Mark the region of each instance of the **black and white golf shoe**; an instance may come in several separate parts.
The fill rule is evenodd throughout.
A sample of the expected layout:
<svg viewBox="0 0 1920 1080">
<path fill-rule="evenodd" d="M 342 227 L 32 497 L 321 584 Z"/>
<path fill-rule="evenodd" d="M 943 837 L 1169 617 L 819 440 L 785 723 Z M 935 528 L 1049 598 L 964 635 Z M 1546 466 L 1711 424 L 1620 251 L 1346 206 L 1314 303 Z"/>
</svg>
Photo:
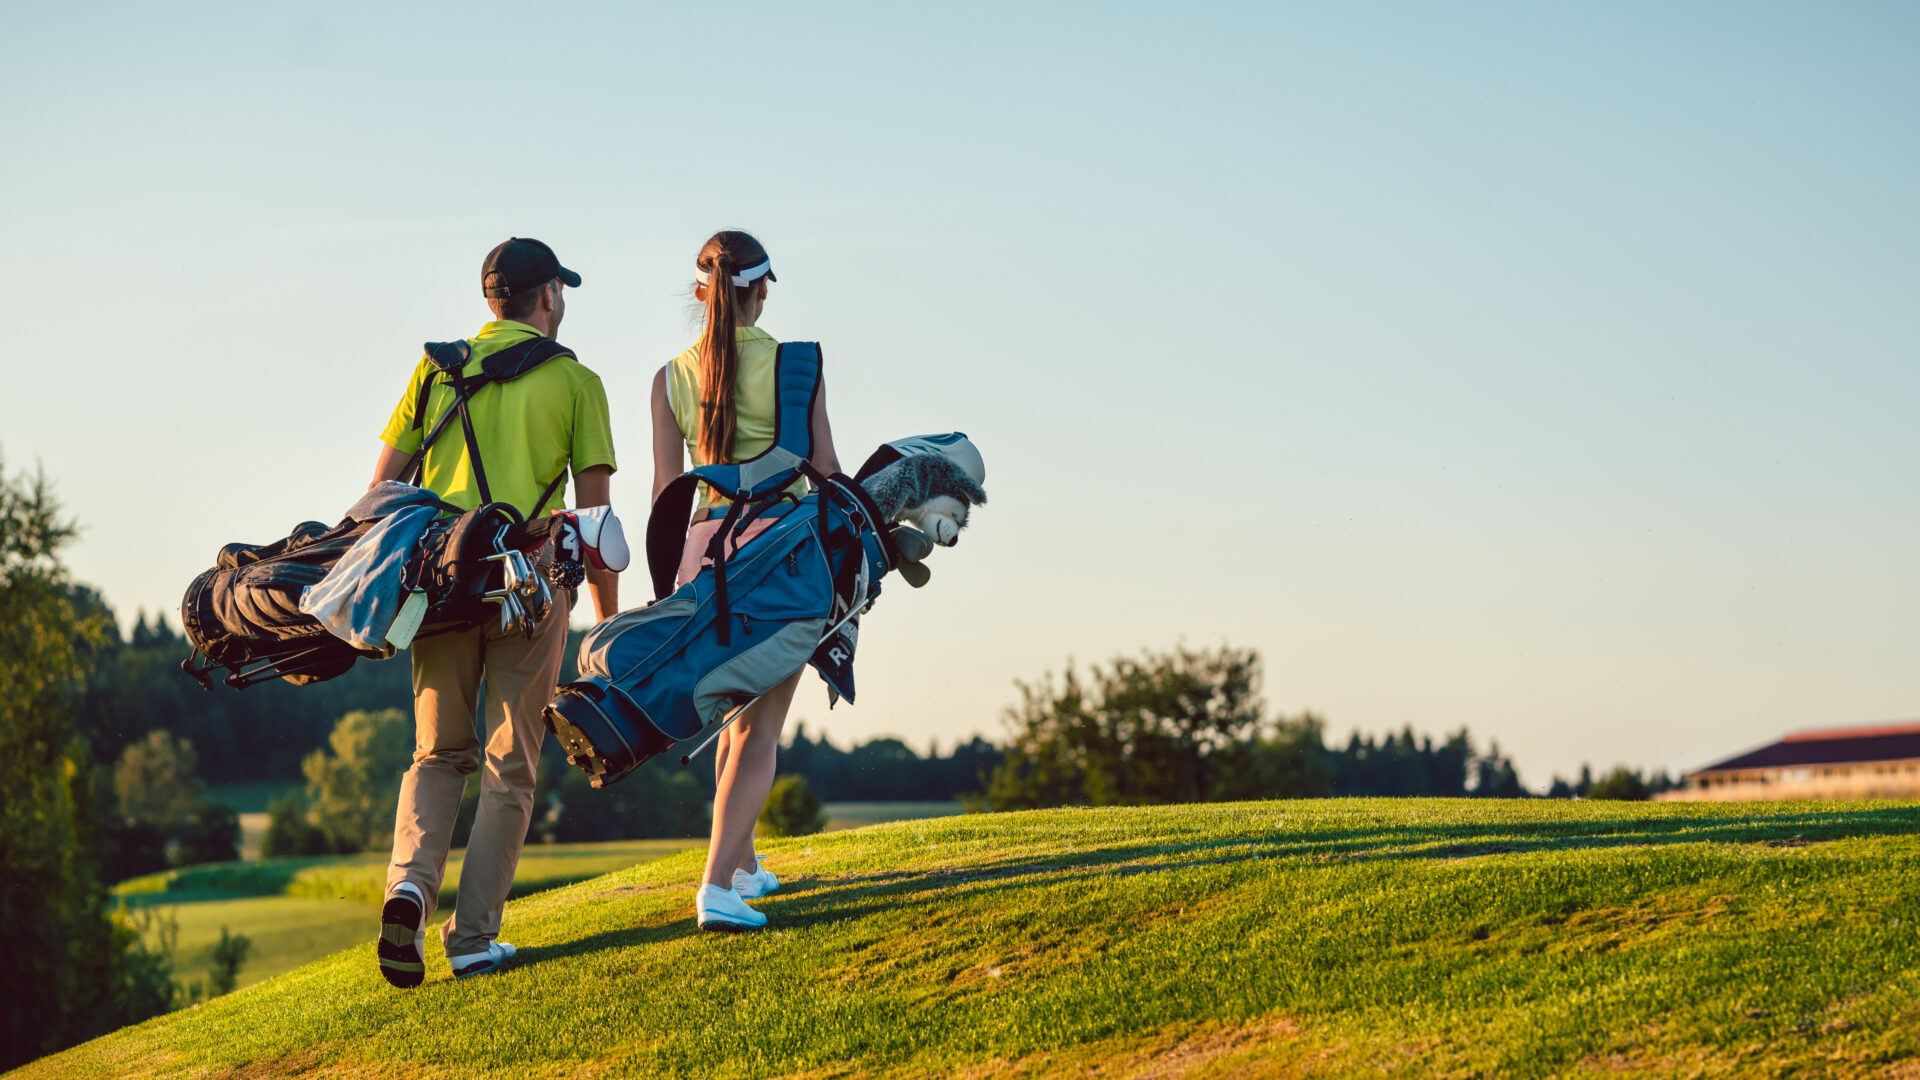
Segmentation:
<svg viewBox="0 0 1920 1080">
<path fill-rule="evenodd" d="M 423 954 L 425 930 L 425 907 L 418 887 L 410 882 L 403 881 L 394 886 L 383 906 L 381 934 L 377 947 L 377 952 L 381 974 L 395 987 L 410 988 L 420 985 L 424 978 Z"/>
</svg>

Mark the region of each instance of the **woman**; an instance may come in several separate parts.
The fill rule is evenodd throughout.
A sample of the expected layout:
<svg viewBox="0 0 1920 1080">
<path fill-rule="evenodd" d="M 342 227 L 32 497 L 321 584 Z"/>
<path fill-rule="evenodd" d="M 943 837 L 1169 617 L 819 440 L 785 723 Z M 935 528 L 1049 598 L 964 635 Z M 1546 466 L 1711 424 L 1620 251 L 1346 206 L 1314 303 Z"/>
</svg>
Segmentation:
<svg viewBox="0 0 1920 1080">
<path fill-rule="evenodd" d="M 654 496 L 685 471 L 687 454 L 695 465 L 746 460 L 771 447 L 777 432 L 776 340 L 756 326 L 775 276 L 765 249 L 748 233 L 729 230 L 716 233 L 697 254 L 695 296 L 705 307 L 705 326 L 699 342 L 666 365 L 657 375 L 652 389 Z M 696 895 L 697 922 L 704 929 L 740 930 L 763 926 L 768 920 L 744 901 L 774 891 L 778 880 L 760 867 L 752 845 L 754 827 L 772 785 L 782 727 L 801 674 L 797 672 L 748 706 L 717 744 L 714 811 L 706 873 Z M 727 509 L 726 502 L 703 484 L 680 562 L 680 584 L 698 575 L 704 554 Z M 825 475 L 838 471 L 821 383 L 811 415 L 813 466 Z M 774 522 L 765 518 L 750 525 L 739 542 L 747 542 Z M 805 494 L 806 483 L 796 480 L 795 494 Z"/>
</svg>

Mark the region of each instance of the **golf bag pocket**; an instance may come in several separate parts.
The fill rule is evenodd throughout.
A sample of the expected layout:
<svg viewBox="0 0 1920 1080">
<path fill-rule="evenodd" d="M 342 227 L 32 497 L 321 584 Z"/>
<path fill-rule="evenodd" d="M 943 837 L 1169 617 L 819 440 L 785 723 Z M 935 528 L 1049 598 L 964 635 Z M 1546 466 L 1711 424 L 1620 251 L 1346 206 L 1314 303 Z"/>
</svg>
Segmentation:
<svg viewBox="0 0 1920 1080">
<path fill-rule="evenodd" d="M 559 739 L 571 763 L 587 772 L 594 787 L 613 782 L 675 743 L 695 737 L 803 668 L 826 630 L 833 590 L 811 515 L 795 515 L 741 549 L 728 566 L 731 601 L 722 605 L 713 568 L 646 607 L 624 612 L 596 626 L 582 641 L 578 657 L 581 680 L 562 686 L 545 712 L 546 725 Z M 718 632 L 724 617 L 729 633 Z"/>
</svg>

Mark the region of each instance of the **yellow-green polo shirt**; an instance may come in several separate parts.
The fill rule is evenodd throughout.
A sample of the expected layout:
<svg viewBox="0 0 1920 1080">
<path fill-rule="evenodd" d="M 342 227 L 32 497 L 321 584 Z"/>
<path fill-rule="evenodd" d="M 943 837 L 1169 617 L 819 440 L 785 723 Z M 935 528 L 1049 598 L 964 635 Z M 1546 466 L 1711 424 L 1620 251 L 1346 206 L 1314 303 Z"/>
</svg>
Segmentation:
<svg viewBox="0 0 1920 1080">
<path fill-rule="evenodd" d="M 600 378 L 569 355 L 553 358 L 515 380 L 484 386 L 468 404 L 492 499 L 509 503 L 530 518 L 566 504 L 564 483 L 542 507 L 533 505 L 551 481 L 570 468 L 575 475 L 593 466 L 616 466 L 607 400 Z M 467 452 L 460 420 L 454 418 L 429 449 L 420 483 L 453 504 L 469 510 L 480 505 L 480 491 Z M 409 455 L 453 404 L 456 392 L 444 377 L 436 378 L 429 394 L 422 426 L 414 427 L 414 413 L 423 381 L 437 368 L 423 355 L 380 438 L 393 448 Z M 539 334 L 522 322 L 490 321 L 470 340 L 472 355 L 462 377 L 478 374 L 483 358 Z"/>
<path fill-rule="evenodd" d="M 735 332 L 739 361 L 735 384 L 735 433 L 733 461 L 745 461 L 771 448 L 777 435 L 778 407 L 777 364 L 778 341 L 759 327 L 737 327 Z M 673 359 L 666 367 L 669 403 L 694 466 L 706 465 L 698 449 L 701 360 L 698 343 Z M 714 496 L 707 485 L 701 484 L 698 506 L 725 506 L 729 500 Z M 805 496 L 808 484 L 803 478 L 789 488 L 798 496 Z"/>
</svg>

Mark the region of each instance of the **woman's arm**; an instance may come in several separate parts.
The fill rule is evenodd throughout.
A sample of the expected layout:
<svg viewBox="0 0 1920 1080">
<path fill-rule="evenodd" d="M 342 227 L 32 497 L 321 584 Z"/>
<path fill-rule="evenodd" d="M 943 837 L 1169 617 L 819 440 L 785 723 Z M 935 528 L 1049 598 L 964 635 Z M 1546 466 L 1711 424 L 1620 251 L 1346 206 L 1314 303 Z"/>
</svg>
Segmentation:
<svg viewBox="0 0 1920 1080">
<path fill-rule="evenodd" d="M 822 376 L 816 394 L 810 423 L 813 451 L 811 462 L 820 473 L 827 476 L 841 470 L 833 442 L 825 401 L 824 374 Z"/>
<path fill-rule="evenodd" d="M 656 501 L 665 487 L 685 471 L 684 462 L 685 440 L 672 411 L 667 388 L 667 369 L 663 366 L 657 374 L 651 391 L 654 475 L 652 498 Z"/>
</svg>

